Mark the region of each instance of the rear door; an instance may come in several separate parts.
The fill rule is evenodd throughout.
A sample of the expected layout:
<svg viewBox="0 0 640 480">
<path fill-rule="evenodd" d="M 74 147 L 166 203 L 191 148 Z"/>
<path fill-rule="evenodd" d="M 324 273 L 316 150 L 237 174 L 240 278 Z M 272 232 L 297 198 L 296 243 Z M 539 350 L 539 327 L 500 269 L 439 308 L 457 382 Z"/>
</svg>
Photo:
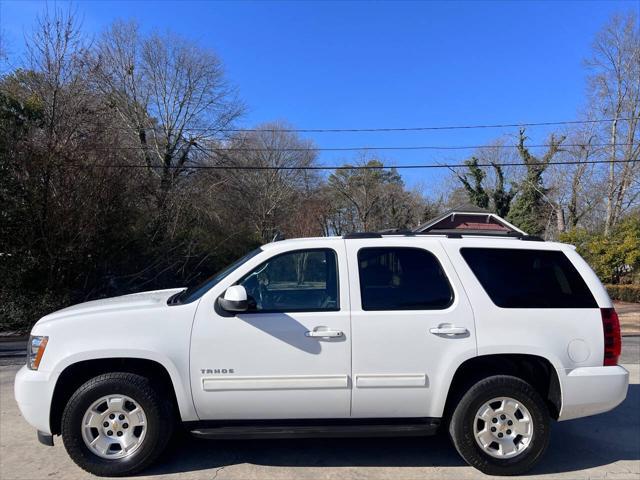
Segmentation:
<svg viewBox="0 0 640 480">
<path fill-rule="evenodd" d="M 475 331 L 472 310 L 458 278 L 438 240 L 401 237 L 387 237 L 383 240 L 346 240 L 351 292 L 353 384 L 352 401 L 352 417 L 441 417 L 449 384 L 457 365 L 476 354 Z"/>
</svg>

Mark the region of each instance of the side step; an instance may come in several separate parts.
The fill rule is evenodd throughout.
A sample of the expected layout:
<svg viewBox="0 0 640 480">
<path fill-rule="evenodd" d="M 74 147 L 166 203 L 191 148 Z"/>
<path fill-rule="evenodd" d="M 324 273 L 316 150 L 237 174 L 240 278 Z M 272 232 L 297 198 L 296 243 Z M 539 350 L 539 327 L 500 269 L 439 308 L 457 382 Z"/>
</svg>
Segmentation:
<svg viewBox="0 0 640 480">
<path fill-rule="evenodd" d="M 232 422 L 221 422 L 217 425 L 211 421 L 198 428 L 191 428 L 191 433 L 198 438 L 215 439 L 249 439 L 272 438 L 320 438 L 343 437 L 382 437 L 405 436 L 423 436 L 435 434 L 440 424 L 440 419 L 432 418 L 422 418 L 418 419 L 372 419 L 309 421 L 268 421 L 240 422 L 236 424 Z"/>
</svg>

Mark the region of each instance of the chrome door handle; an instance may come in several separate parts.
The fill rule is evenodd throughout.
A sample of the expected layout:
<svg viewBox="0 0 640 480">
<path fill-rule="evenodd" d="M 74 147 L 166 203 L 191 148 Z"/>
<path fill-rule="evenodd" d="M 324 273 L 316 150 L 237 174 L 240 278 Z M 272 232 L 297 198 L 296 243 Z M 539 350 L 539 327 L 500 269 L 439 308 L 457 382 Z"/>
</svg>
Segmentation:
<svg viewBox="0 0 640 480">
<path fill-rule="evenodd" d="M 321 338 L 332 338 L 341 337 L 344 335 L 342 331 L 333 330 L 325 329 L 320 329 L 321 327 L 317 328 L 312 331 L 307 331 L 305 334 L 306 337 Z"/>
<path fill-rule="evenodd" d="M 438 327 L 432 328 L 428 331 L 435 335 L 454 336 L 458 336 L 467 335 L 469 332 L 467 328 L 461 327 L 457 327 L 450 325 L 443 325 Z"/>
</svg>

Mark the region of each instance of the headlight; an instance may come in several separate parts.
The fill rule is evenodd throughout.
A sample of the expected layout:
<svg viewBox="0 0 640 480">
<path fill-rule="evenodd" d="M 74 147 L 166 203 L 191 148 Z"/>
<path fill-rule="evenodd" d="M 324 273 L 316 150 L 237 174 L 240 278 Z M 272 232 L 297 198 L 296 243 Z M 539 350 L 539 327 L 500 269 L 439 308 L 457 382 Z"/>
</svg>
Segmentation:
<svg viewBox="0 0 640 480">
<path fill-rule="evenodd" d="M 37 370 L 41 361 L 43 355 L 48 342 L 48 336 L 35 336 L 31 335 L 29 339 L 28 348 L 28 352 L 27 365 L 29 369 L 33 370 Z"/>
</svg>

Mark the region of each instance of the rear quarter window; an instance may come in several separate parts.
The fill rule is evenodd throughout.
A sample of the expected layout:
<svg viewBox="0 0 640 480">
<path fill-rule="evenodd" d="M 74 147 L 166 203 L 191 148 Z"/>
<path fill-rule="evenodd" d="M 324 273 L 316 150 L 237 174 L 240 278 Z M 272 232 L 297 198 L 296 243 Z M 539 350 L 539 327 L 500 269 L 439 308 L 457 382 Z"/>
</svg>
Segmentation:
<svg viewBox="0 0 640 480">
<path fill-rule="evenodd" d="M 503 308 L 596 308 L 597 304 L 588 287 L 576 269 L 563 252 L 538 250 L 485 248 L 461 248 L 461 254 L 494 304 Z"/>
</svg>

